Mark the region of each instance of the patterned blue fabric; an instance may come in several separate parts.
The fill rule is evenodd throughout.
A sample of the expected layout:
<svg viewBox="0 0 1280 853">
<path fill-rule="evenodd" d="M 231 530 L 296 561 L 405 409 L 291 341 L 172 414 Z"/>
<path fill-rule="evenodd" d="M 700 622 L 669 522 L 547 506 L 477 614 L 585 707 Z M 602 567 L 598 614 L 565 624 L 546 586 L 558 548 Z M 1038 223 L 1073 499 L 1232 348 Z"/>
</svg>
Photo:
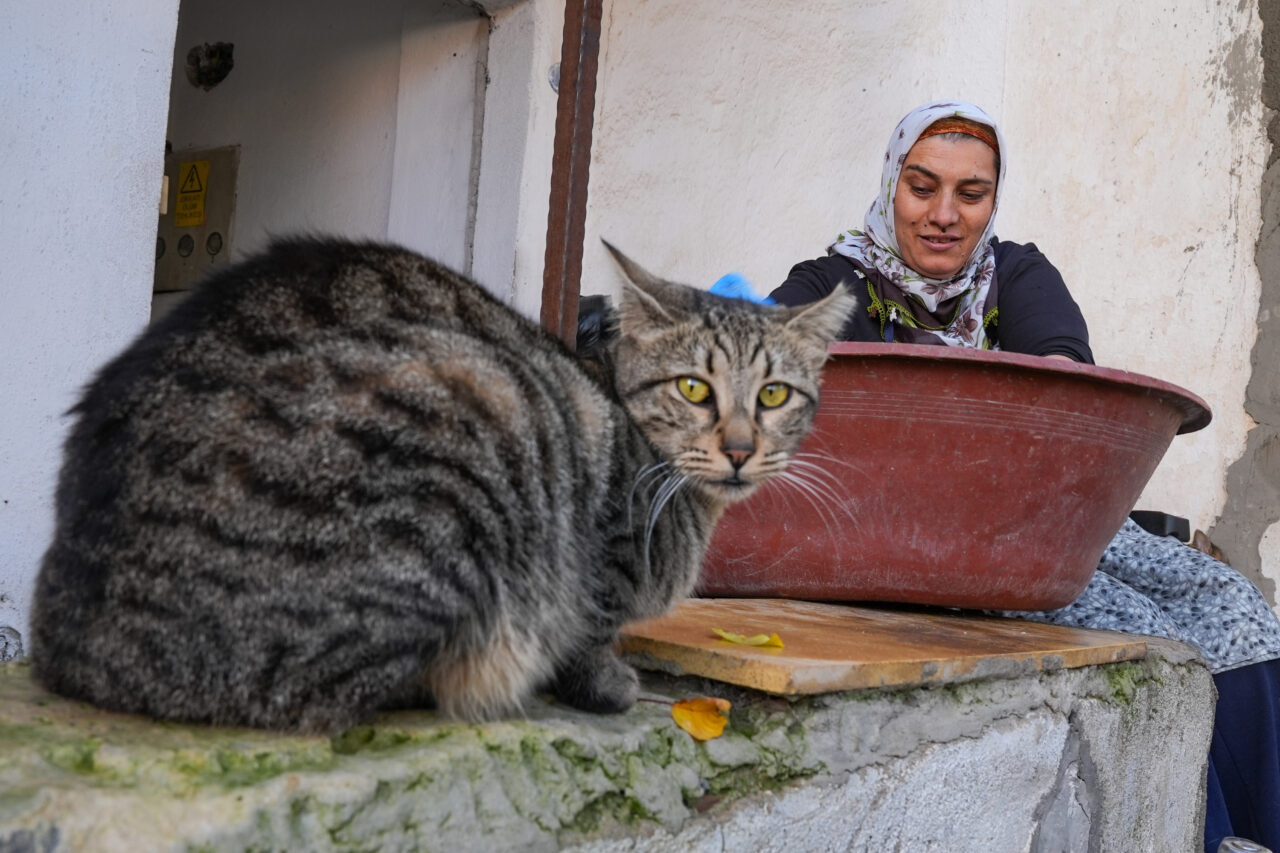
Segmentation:
<svg viewBox="0 0 1280 853">
<path fill-rule="evenodd" d="M 1075 602 L 1058 610 L 1038 612 L 1004 612 L 1006 616 L 1061 625 L 1160 636 L 1186 642 L 1198 648 L 1214 674 L 1249 664 L 1280 658 L 1280 620 L 1254 585 L 1229 566 L 1170 537 L 1150 534 L 1128 519 L 1105 551 L 1092 581 Z"/>
</svg>

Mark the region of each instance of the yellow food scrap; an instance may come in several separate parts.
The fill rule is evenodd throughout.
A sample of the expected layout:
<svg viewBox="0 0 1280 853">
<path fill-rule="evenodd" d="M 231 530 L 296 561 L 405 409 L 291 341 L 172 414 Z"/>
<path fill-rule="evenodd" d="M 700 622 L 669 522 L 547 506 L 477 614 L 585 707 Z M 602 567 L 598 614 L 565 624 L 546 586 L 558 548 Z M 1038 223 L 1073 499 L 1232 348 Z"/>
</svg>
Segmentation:
<svg viewBox="0 0 1280 853">
<path fill-rule="evenodd" d="M 701 697 L 692 699 L 683 700 L 673 703 L 671 713 L 673 719 L 678 726 L 700 742 L 720 737 L 726 725 L 731 704 L 728 700 L 716 697 Z"/>
<path fill-rule="evenodd" d="M 749 637 L 739 634 L 728 632 L 718 628 L 712 628 L 713 632 L 726 641 L 737 644 L 760 647 L 768 647 L 783 648 L 783 642 L 777 633 L 767 634 L 757 634 Z"/>
</svg>

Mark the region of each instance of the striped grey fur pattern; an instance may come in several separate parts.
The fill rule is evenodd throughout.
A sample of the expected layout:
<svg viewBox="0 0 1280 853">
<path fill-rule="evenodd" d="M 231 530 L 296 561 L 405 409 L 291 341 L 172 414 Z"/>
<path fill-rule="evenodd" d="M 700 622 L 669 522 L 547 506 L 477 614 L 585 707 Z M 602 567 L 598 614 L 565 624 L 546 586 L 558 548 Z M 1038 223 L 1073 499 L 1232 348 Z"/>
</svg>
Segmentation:
<svg viewBox="0 0 1280 853">
<path fill-rule="evenodd" d="M 636 675 L 611 649 L 623 621 L 660 614 L 691 591 L 714 524 L 725 506 L 780 470 L 811 422 L 825 350 L 854 302 L 842 289 L 822 303 L 795 309 L 756 306 L 657 280 L 619 255 L 628 277 L 606 375 L 596 375 L 552 337 L 455 272 L 400 248 L 323 239 L 279 241 L 267 251 L 212 278 L 101 370 L 76 408 L 57 493 L 56 532 L 39 574 L 32 617 L 34 673 L 51 690 L 113 709 L 179 720 L 319 732 L 339 731 L 392 704 L 433 702 L 449 717 L 477 720 L 514 712 L 537 689 L 589 711 L 619 711 L 635 701 Z"/>
</svg>

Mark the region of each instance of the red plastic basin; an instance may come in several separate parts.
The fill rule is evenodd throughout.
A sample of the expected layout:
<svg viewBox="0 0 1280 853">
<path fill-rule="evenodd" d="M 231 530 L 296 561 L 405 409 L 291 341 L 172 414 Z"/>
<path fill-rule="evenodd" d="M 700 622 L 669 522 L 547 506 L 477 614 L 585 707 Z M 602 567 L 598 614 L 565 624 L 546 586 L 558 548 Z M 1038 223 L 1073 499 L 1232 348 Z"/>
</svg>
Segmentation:
<svg viewBox="0 0 1280 853">
<path fill-rule="evenodd" d="M 702 595 L 787 597 L 819 600 L 890 601 L 990 609 L 1052 609 L 1072 602 L 1088 583 L 1105 548 L 1124 521 L 1175 435 L 1200 429 L 1210 421 L 1210 410 L 1199 397 L 1169 383 L 1125 371 L 1016 354 L 913 345 L 833 343 L 814 427 L 791 470 L 807 485 L 774 482 L 727 512 L 713 540 L 698 587 Z"/>
</svg>

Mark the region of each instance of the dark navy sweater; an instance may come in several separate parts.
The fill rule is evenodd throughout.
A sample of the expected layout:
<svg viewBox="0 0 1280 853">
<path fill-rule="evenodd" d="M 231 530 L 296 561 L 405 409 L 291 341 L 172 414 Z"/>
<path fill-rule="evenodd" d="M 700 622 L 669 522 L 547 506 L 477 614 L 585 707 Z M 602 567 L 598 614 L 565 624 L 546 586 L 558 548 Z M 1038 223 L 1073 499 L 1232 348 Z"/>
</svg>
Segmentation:
<svg viewBox="0 0 1280 853">
<path fill-rule="evenodd" d="M 993 239 L 996 268 L 998 315 L 988 334 L 1005 351 L 1040 355 L 1061 354 L 1080 362 L 1093 363 L 1086 324 L 1079 308 L 1070 295 L 1060 274 L 1033 243 L 1020 244 Z M 830 293 L 837 283 L 844 282 L 859 299 L 841 334 L 842 341 L 882 342 L 880 323 L 867 313 L 868 297 L 865 282 L 855 274 L 856 266 L 852 259 L 836 254 L 795 265 L 784 282 L 769 295 L 781 305 L 798 305 L 814 301 Z"/>
</svg>

